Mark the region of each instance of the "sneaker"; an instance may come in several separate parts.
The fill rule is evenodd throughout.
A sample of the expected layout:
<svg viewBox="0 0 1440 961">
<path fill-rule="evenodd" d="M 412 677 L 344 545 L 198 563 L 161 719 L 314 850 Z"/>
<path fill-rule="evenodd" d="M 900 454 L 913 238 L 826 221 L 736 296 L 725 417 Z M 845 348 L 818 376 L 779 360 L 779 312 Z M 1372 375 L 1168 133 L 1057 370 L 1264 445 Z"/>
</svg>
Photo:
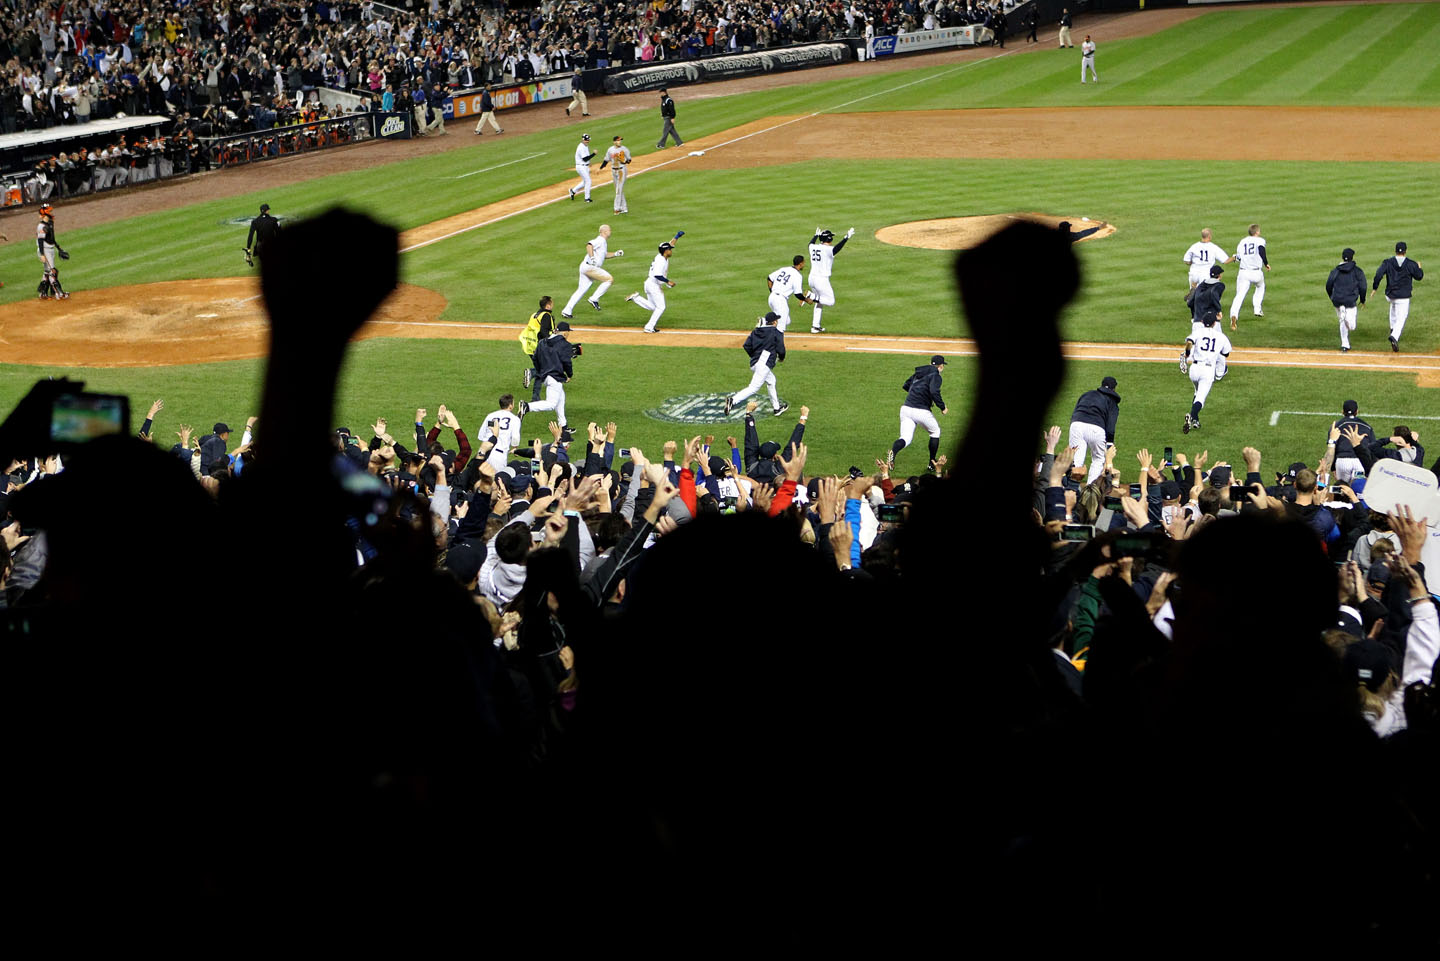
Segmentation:
<svg viewBox="0 0 1440 961">
<path fill-rule="evenodd" d="M 527 389 L 530 388 L 533 382 L 534 378 L 533 370 L 527 368 L 524 372 L 522 379 L 523 388 Z"/>
<path fill-rule="evenodd" d="M 560 441 L 566 443 L 572 442 L 574 439 L 574 435 L 568 425 L 562 425 L 560 437 Z"/>
<path fill-rule="evenodd" d="M 825 332 L 825 328 L 822 326 L 812 326 L 811 333 L 814 334 Z"/>
<path fill-rule="evenodd" d="M 1390 347 L 1391 345 L 1392 352 L 1398 352 L 1398 341 L 1396 337 L 1392 336 L 1389 339 Z"/>
<path fill-rule="evenodd" d="M 573 319 L 573 314 L 569 313 L 562 312 L 562 318 L 568 320 Z"/>
<path fill-rule="evenodd" d="M 591 115 L 587 113 L 583 113 L 582 116 L 587 117 L 591 116 Z"/>
<path fill-rule="evenodd" d="M 1194 420 L 1192 424 L 1192 430 L 1199 430 L 1201 426 L 1200 422 L 1198 420 Z"/>
<path fill-rule="evenodd" d="M 592 198 L 586 198 L 585 202 L 588 203 L 592 203 L 594 202 Z"/>
<path fill-rule="evenodd" d="M 573 200 L 575 196 L 575 191 L 572 189 L 568 191 L 569 200 Z"/>
<path fill-rule="evenodd" d="M 568 118 L 571 114 L 571 109 L 568 105 L 565 111 L 565 112 Z"/>
<path fill-rule="evenodd" d="M 1184 416 L 1184 421 L 1182 429 L 1182 433 L 1187 434 L 1194 428 L 1194 422 L 1192 416 L 1188 413 Z"/>
<path fill-rule="evenodd" d="M 1259 311 L 1255 311 L 1253 315 L 1257 318 L 1263 318 L 1264 314 Z"/>
<path fill-rule="evenodd" d="M 724 402 L 724 415 L 728 418 L 732 413 L 734 404 L 733 395 L 727 395 Z"/>
<path fill-rule="evenodd" d="M 521 401 L 519 404 L 519 415 L 522 419 L 529 412 L 530 408 L 530 402 Z"/>
<path fill-rule="evenodd" d="M 1351 348 L 1347 346 L 1343 346 L 1339 349 L 1341 353 L 1348 353 Z"/>
<path fill-rule="evenodd" d="M 58 295 L 58 299 L 69 299 L 70 295 L 66 292 L 63 292 Z"/>
<path fill-rule="evenodd" d="M 625 302 L 632 302 L 638 296 L 638 292 L 633 292 L 625 297 Z"/>
<path fill-rule="evenodd" d="M 782 401 L 779 407 L 774 408 L 773 413 L 776 417 L 783 415 L 790 407 L 789 403 Z"/>
<path fill-rule="evenodd" d="M 1230 321 L 1230 328 L 1233 332 L 1238 330 L 1238 316 L 1231 316 Z"/>
<path fill-rule="evenodd" d="M 887 454 L 886 459 L 887 465 L 887 469 L 893 469 L 895 458 L 895 452 L 892 448 Z"/>
<path fill-rule="evenodd" d="M 506 131 L 502 128 L 497 131 L 498 134 L 502 134 Z"/>
<path fill-rule="evenodd" d="M 601 310 L 601 306 L 598 302 L 591 300 L 586 300 L 597 312 Z"/>
</svg>

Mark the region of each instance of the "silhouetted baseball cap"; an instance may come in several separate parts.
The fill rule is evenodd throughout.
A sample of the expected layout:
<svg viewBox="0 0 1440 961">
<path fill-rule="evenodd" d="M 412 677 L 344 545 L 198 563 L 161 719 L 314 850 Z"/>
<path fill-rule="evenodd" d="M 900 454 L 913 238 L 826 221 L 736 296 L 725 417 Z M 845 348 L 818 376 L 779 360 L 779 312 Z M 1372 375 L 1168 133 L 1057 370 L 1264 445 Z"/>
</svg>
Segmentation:
<svg viewBox="0 0 1440 961">
<path fill-rule="evenodd" d="M 1112 376 L 1106 376 L 1101 383 L 1101 388 L 1108 388 L 1115 389 L 1118 385 L 1116 379 Z"/>
<path fill-rule="evenodd" d="M 1344 669 L 1348 679 L 1355 683 L 1363 684 L 1372 692 L 1378 691 L 1383 685 L 1393 669 L 1393 660 L 1384 644 L 1372 639 L 1363 639 L 1349 645 L 1346 649 L 1343 658 Z"/>
<path fill-rule="evenodd" d="M 557 332 L 567 332 L 571 330 L 571 326 L 567 321 L 562 321 L 557 324 L 555 328 Z"/>
<path fill-rule="evenodd" d="M 1160 485 L 1162 499 L 1167 500 L 1179 500 L 1181 493 L 1181 489 L 1179 484 L 1173 480 L 1168 480 Z"/>
<path fill-rule="evenodd" d="M 260 206 L 260 212 L 263 213 L 270 211 L 270 205 L 263 203 Z"/>
<path fill-rule="evenodd" d="M 1396 253 L 1404 253 L 1408 250 L 1406 243 L 1402 241 L 1396 243 L 1395 248 Z"/>
<path fill-rule="evenodd" d="M 1342 408 L 1342 412 L 1347 415 L 1352 415 L 1358 413 L 1358 404 L 1356 400 L 1348 399 L 1343 402 Z"/>
<path fill-rule="evenodd" d="M 219 434 L 230 433 L 231 429 L 228 425 L 222 422 L 214 424 L 212 433 Z"/>
<path fill-rule="evenodd" d="M 939 354 L 932 356 L 930 364 L 934 365 L 941 365 L 946 363 L 945 357 Z"/>
<path fill-rule="evenodd" d="M 1212 278 L 1221 276 L 1224 272 L 1223 267 L 1219 264 L 1214 264 L 1210 270 L 1210 275 Z"/>
<path fill-rule="evenodd" d="M 769 311 L 764 316 L 764 321 L 768 324 L 777 322 L 780 318 L 778 314 L 772 311 Z"/>
<path fill-rule="evenodd" d="M 1348 248 L 1343 249 L 1341 256 L 1343 261 L 1352 261 L 1354 256 L 1354 249 L 1346 247 Z"/>
</svg>

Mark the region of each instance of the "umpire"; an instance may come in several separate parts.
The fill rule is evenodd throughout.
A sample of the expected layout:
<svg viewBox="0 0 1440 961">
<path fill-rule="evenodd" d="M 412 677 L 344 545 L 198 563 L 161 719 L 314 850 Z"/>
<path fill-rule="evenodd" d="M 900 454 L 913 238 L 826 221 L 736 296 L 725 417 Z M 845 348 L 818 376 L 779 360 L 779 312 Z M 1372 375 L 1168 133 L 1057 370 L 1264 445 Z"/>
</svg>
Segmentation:
<svg viewBox="0 0 1440 961">
<path fill-rule="evenodd" d="M 253 256 L 259 256 L 263 261 L 264 251 L 269 243 L 278 235 L 280 228 L 279 220 L 269 214 L 270 205 L 261 203 L 259 216 L 252 220 L 245 249 L 247 264 L 253 267 Z"/>
<path fill-rule="evenodd" d="M 669 96 L 666 88 L 661 88 L 660 92 L 661 100 L 661 111 L 663 122 L 662 135 L 657 145 L 657 149 L 662 149 L 666 147 L 668 138 L 673 137 L 675 141 L 675 146 L 682 146 L 683 142 L 674 125 L 674 119 L 676 114 L 673 99 Z"/>
</svg>

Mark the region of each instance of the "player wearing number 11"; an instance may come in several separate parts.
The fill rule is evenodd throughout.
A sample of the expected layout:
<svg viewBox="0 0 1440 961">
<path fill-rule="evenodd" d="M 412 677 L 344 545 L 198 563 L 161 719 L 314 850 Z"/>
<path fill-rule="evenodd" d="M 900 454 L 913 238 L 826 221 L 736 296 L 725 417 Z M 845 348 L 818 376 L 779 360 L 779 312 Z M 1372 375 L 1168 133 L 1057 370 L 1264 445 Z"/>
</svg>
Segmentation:
<svg viewBox="0 0 1440 961">
<path fill-rule="evenodd" d="M 1188 373 L 1191 381 L 1194 385 L 1194 394 L 1191 409 L 1184 417 L 1183 432 L 1187 434 L 1200 426 L 1199 416 L 1213 383 L 1223 379 L 1227 370 L 1227 362 L 1231 349 L 1231 343 L 1218 324 L 1218 317 L 1209 314 L 1201 323 L 1195 323 L 1186 341 L 1180 364 L 1181 373 Z"/>
</svg>

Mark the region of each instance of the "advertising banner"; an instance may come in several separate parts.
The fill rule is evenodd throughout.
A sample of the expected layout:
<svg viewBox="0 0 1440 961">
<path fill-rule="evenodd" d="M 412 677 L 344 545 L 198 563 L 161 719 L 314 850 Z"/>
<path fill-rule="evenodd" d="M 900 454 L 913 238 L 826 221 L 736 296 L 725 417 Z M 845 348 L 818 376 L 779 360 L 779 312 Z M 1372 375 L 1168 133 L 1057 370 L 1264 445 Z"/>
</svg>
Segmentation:
<svg viewBox="0 0 1440 961">
<path fill-rule="evenodd" d="M 873 43 L 873 55 L 877 57 L 895 54 L 904 54 L 936 49 L 976 45 L 991 40 L 994 32 L 982 26 L 972 24 L 963 26 L 876 37 Z"/>
<path fill-rule="evenodd" d="M 572 76 L 567 76 L 534 82 L 494 88 L 491 94 L 496 111 L 541 102 L 572 98 Z M 444 114 L 447 120 L 478 118 L 480 114 L 481 91 L 476 90 L 449 97 L 444 107 Z"/>
<path fill-rule="evenodd" d="M 410 139 L 412 135 L 411 124 L 412 120 L 410 112 L 395 112 L 393 113 L 376 113 L 372 115 L 374 119 L 376 136 L 385 139 Z"/>
<path fill-rule="evenodd" d="M 606 93 L 626 93 L 659 89 L 663 87 L 836 64 L 850 60 L 853 54 L 847 43 L 819 43 L 739 54 L 722 55 L 701 60 L 669 61 L 618 72 L 605 78 L 604 85 Z"/>
</svg>

